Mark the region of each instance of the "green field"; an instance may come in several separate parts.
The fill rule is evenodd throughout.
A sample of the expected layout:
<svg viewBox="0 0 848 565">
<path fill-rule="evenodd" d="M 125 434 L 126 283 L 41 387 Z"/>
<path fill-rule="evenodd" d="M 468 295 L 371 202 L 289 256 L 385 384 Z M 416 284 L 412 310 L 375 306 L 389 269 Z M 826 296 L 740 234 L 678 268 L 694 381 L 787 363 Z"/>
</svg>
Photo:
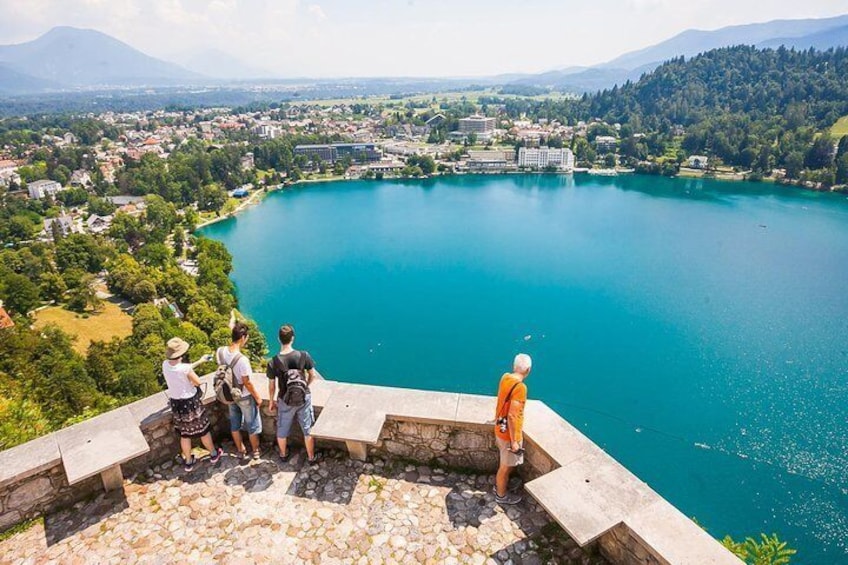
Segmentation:
<svg viewBox="0 0 848 565">
<path fill-rule="evenodd" d="M 298 104 L 311 104 L 323 106 L 330 106 L 344 104 L 367 103 L 372 104 L 403 105 L 410 101 L 417 102 L 428 102 L 435 98 L 437 102 L 431 107 L 436 108 L 441 101 L 456 101 L 464 98 L 473 103 L 477 103 L 478 99 L 483 96 L 495 96 L 503 98 L 521 98 L 539 100 L 549 99 L 558 100 L 575 97 L 558 92 L 554 92 L 533 96 L 520 96 L 512 94 L 499 94 L 496 89 L 484 89 L 482 90 L 456 91 L 410 95 L 402 98 L 394 98 L 384 95 L 329 99 L 310 99 L 297 101 Z"/>
<path fill-rule="evenodd" d="M 848 135 L 848 116 L 843 116 L 832 126 L 831 130 L 831 134 L 835 137 L 840 137 Z"/>
<path fill-rule="evenodd" d="M 41 328 L 49 324 L 55 324 L 65 332 L 74 336 L 74 349 L 84 355 L 92 341 L 108 341 L 115 337 L 124 338 L 132 333 L 132 317 L 121 310 L 120 306 L 108 301 L 104 301 L 101 310 L 84 316 L 58 306 L 52 306 L 35 312 L 35 328 Z"/>
</svg>

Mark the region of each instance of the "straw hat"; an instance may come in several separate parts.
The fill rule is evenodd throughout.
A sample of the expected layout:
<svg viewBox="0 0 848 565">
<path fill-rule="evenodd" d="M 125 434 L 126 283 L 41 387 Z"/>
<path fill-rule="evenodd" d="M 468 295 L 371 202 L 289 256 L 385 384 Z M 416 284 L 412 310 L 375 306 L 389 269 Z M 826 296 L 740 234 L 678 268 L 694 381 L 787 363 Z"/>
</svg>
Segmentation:
<svg viewBox="0 0 848 565">
<path fill-rule="evenodd" d="M 180 338 L 175 337 L 170 339 L 167 343 L 166 357 L 170 360 L 178 359 L 187 352 L 190 346 L 187 342 Z"/>
</svg>

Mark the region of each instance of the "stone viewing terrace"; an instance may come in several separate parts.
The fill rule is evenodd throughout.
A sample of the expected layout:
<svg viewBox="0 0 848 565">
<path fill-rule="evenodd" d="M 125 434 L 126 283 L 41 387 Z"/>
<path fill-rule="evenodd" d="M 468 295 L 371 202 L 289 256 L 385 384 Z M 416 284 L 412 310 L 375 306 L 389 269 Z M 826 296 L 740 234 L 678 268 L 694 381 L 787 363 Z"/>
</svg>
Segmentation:
<svg viewBox="0 0 848 565">
<path fill-rule="evenodd" d="M 0 563 L 420 563 L 737 564 L 741 563 L 710 536 L 540 401 L 528 401 L 526 413 L 526 463 L 520 470 L 526 500 L 515 506 L 499 507 L 491 493 L 497 457 L 492 431 L 494 398 L 321 381 L 313 385 L 313 400 L 318 416 L 314 434 L 326 458 L 309 466 L 301 447 L 287 463 L 280 462 L 272 448 L 274 425 L 272 417 L 263 413 L 263 457 L 246 463 L 227 455 L 215 467 L 205 460 L 189 474 L 173 462 L 178 449 L 165 394 L 160 394 L 0 453 L 0 531 L 41 516 L 43 520 L 0 541 Z M 227 438 L 227 421 L 207 386 L 207 398 L 217 437 Z M 263 375 L 254 375 L 260 390 L 267 392 Z"/>
</svg>

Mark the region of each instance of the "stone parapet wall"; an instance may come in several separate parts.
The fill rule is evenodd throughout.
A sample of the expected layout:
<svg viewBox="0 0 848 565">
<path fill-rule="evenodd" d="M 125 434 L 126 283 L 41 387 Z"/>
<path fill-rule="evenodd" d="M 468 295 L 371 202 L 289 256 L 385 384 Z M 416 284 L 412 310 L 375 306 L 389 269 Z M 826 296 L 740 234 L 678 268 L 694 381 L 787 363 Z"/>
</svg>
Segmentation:
<svg viewBox="0 0 848 565">
<path fill-rule="evenodd" d="M 99 475 L 69 487 L 62 464 L 58 463 L 49 468 L 19 481 L 0 487 L 0 532 L 21 522 L 33 519 L 61 508 L 65 508 L 102 490 L 102 485 Z"/>
<path fill-rule="evenodd" d="M 437 466 L 467 469 L 477 471 L 492 472 L 497 469 L 498 455 L 492 430 L 488 428 L 460 427 L 391 419 L 386 421 L 381 433 L 379 441 L 369 452 L 388 458 L 399 458 Z"/>
<path fill-rule="evenodd" d="M 665 565 L 669 562 L 662 559 L 646 548 L 641 540 L 624 524 L 619 524 L 602 536 L 597 542 L 601 553 L 612 563 L 651 565 Z"/>
<path fill-rule="evenodd" d="M 525 416 L 525 463 L 519 470 L 526 482 L 526 490 L 571 537 L 584 548 L 597 548 L 611 563 L 652 565 L 668 563 L 738 565 L 740 561 L 660 496 L 543 403 L 529 400 Z M 349 448 L 351 455 L 359 459 L 372 455 L 492 474 L 498 467 L 498 453 L 493 434 L 493 397 L 358 385 L 324 381 L 313 384 L 313 402 L 318 420 L 314 433 L 320 444 Z M 106 474 L 91 476 L 69 486 L 64 461 L 72 455 L 60 453 L 58 435 L 61 431 L 0 453 L 0 530 L 71 505 L 100 492 L 108 482 Z M 165 394 L 159 393 L 123 408 L 123 425 L 142 435 L 149 450 L 124 460 L 109 460 L 108 448 L 103 450 L 103 466 L 90 470 L 116 468 L 126 476 L 144 471 L 173 457 L 179 450 L 179 439 L 172 427 L 172 419 Z M 213 433 L 218 439 L 229 436 L 228 409 L 217 404 L 208 385 L 204 398 L 213 426 Z M 95 419 L 74 425 L 73 435 L 96 446 L 101 431 Z M 263 405 L 263 441 L 266 445 L 275 441 L 275 419 Z M 256 374 L 253 382 L 267 399 L 266 376 Z M 302 441 L 296 426 L 292 441 Z"/>
</svg>

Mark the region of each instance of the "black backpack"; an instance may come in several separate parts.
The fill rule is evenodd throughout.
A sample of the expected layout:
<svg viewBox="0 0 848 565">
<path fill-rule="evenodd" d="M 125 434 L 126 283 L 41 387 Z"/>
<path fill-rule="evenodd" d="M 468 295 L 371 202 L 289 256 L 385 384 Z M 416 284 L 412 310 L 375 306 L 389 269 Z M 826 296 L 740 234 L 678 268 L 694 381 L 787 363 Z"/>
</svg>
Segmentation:
<svg viewBox="0 0 848 565">
<path fill-rule="evenodd" d="M 283 362 L 280 355 L 277 356 L 278 371 L 282 371 L 282 376 L 281 380 L 284 380 L 286 389 L 282 397 L 283 402 L 287 405 L 293 407 L 302 407 L 306 402 L 306 395 L 309 394 L 308 377 L 305 369 L 299 368 L 282 370 Z M 303 364 L 303 355 L 299 354 L 298 365 Z"/>
</svg>

